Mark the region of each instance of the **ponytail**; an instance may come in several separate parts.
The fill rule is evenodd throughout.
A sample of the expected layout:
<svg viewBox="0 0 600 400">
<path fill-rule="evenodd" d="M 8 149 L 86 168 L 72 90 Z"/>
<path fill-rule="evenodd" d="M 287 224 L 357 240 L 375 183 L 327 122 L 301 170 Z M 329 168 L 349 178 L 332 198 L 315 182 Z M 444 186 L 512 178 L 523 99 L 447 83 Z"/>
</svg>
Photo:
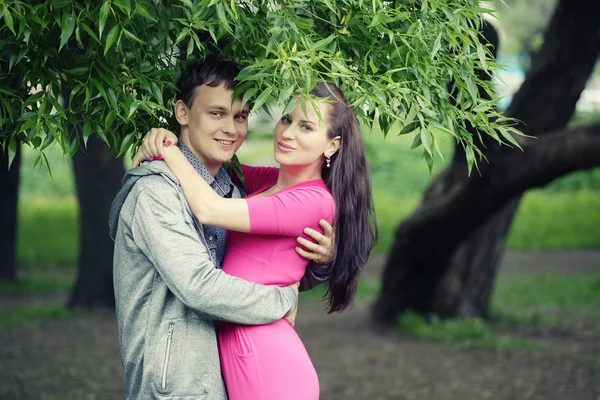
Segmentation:
<svg viewBox="0 0 600 400">
<path fill-rule="evenodd" d="M 332 84 L 319 82 L 310 94 L 330 100 L 331 111 L 328 120 L 330 127 L 328 134 L 330 140 L 340 135 L 341 141 L 340 148 L 331 158 L 329 169 L 323 162 L 322 177 L 335 201 L 336 207 L 335 229 L 336 255 L 328 265 L 326 273 L 329 278 L 329 285 L 327 296 L 329 313 L 343 311 L 352 303 L 357 289 L 359 276 L 378 237 L 370 178 L 360 128 L 354 111 L 340 89 Z"/>
</svg>

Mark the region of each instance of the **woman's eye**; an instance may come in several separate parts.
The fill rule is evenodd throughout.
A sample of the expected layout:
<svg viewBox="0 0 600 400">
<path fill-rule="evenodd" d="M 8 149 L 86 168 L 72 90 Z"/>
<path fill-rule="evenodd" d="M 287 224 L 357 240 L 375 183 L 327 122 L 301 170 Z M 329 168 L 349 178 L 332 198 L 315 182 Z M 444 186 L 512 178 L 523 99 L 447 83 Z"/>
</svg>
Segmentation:
<svg viewBox="0 0 600 400">
<path fill-rule="evenodd" d="M 284 116 L 281 118 L 281 122 L 286 124 L 290 124 L 291 123 L 291 119 L 289 117 L 285 116 Z"/>
<path fill-rule="evenodd" d="M 310 125 L 306 124 L 305 123 L 302 127 L 303 130 L 306 131 L 312 131 L 313 129 Z"/>
</svg>

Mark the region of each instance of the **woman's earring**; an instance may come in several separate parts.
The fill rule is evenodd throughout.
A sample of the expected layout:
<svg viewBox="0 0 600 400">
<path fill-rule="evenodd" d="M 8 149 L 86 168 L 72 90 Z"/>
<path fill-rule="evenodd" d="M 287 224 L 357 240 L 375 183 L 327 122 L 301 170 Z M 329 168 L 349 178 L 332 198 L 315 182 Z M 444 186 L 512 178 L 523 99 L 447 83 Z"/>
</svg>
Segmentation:
<svg viewBox="0 0 600 400">
<path fill-rule="evenodd" d="M 331 161 L 330 157 L 327 157 L 326 160 L 326 164 L 327 168 L 330 168 L 331 164 L 330 166 Z"/>
</svg>

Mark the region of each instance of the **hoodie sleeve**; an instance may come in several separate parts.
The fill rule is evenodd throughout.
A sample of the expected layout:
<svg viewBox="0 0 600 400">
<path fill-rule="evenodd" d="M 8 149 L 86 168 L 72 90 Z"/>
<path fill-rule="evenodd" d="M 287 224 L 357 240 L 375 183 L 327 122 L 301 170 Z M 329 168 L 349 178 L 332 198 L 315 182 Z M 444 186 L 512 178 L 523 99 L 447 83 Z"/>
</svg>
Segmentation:
<svg viewBox="0 0 600 400">
<path fill-rule="evenodd" d="M 178 299 L 188 307 L 213 319 L 253 325 L 270 323 L 285 317 L 296 307 L 297 297 L 293 289 L 259 285 L 227 274 L 213 265 L 206 247 L 200 239 L 182 204 L 182 199 L 170 184 L 161 179 L 160 183 L 155 180 L 139 187 L 131 229 L 134 241 L 154 266 L 168 287 Z"/>
</svg>

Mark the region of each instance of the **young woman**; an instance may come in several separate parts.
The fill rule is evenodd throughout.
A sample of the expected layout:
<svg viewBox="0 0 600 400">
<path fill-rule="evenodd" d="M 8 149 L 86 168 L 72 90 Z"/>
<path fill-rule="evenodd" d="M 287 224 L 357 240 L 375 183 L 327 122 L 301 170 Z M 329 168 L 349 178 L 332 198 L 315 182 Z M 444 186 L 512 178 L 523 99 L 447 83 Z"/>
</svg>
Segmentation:
<svg viewBox="0 0 600 400">
<path fill-rule="evenodd" d="M 303 108 L 299 103 L 292 113 L 283 116 L 275 128 L 274 139 L 275 160 L 280 164 L 280 168 L 242 166 L 248 195 L 245 199 L 226 199 L 219 197 L 196 172 L 176 146 L 165 146 L 161 153 L 165 161 L 178 178 L 193 212 L 200 222 L 230 230 L 223 267 L 224 272 L 258 283 L 287 286 L 298 281 L 304 274 L 308 261 L 295 252 L 296 236 L 302 236 L 304 227 L 317 228 L 321 218 L 336 226 L 336 256 L 328 266 L 328 312 L 342 311 L 351 304 L 357 287 L 359 275 L 377 238 L 370 180 L 360 130 L 356 116 L 340 89 L 331 84 L 319 83 L 312 92 L 318 109 L 309 102 Z M 219 326 L 219 347 L 223 374 L 230 400 L 313 400 L 319 397 L 318 377 L 302 343 L 295 331 L 284 319 L 272 324 L 257 326 L 245 326 L 221 322 Z M 140 150 L 144 158 L 160 156 L 145 149 Z M 173 135 L 164 139 L 175 144 L 177 138 Z"/>
</svg>

